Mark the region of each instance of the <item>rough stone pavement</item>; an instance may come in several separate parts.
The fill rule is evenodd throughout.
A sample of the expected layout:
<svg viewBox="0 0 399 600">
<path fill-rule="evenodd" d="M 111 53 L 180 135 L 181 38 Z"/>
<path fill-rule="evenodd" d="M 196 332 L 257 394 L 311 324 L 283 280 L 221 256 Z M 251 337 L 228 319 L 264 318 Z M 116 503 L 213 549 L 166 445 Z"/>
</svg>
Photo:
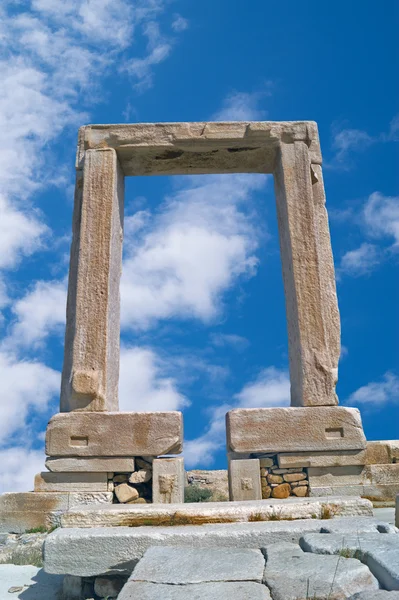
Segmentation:
<svg viewBox="0 0 399 600">
<path fill-rule="evenodd" d="M 276 542 L 258 550 L 231 548 L 191 548 L 166 546 L 149 548 L 138 563 L 117 600 L 157 600 L 161 598 L 165 600 L 306 600 L 399 600 L 399 593 L 391 590 L 399 590 L 399 578 L 395 580 L 397 564 L 399 560 L 399 535 L 394 533 L 333 534 L 327 533 L 307 534 L 300 539 L 300 543 Z M 358 554 L 353 551 L 355 538 L 361 547 L 368 550 Z M 342 539 L 348 539 L 348 548 L 342 545 Z"/>
</svg>

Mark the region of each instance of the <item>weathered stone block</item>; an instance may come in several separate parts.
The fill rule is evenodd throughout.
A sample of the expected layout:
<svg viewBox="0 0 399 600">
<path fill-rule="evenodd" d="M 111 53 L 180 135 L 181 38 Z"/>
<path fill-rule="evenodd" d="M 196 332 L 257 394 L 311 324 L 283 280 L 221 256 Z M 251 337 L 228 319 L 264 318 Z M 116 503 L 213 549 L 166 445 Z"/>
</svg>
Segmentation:
<svg viewBox="0 0 399 600">
<path fill-rule="evenodd" d="M 176 410 L 167 412 L 146 412 L 106 413 L 84 412 L 58 413 L 50 420 L 46 433 L 46 454 L 53 456 L 114 457 L 126 456 L 159 455 L 171 453 L 180 453 L 182 449 L 183 437 L 182 414 Z"/>
<path fill-rule="evenodd" d="M 278 463 L 281 468 L 288 468 L 327 467 L 335 467 L 361 465 L 366 464 L 366 450 L 348 450 L 342 451 L 337 450 L 328 452 L 304 452 L 286 453 L 278 454 Z"/>
<path fill-rule="evenodd" d="M 25 493 L 5 493 L 0 496 L 0 532 L 21 533 L 33 528 L 42 527 L 49 528 L 59 525 L 62 512 L 70 508 L 92 504 L 101 504 L 112 503 L 112 493 L 106 492 L 56 493 L 52 492 L 29 492 Z"/>
<path fill-rule="evenodd" d="M 277 153 L 274 174 L 275 191 L 287 316 L 291 390 L 291 406 L 325 406 L 338 404 L 335 388 L 338 376 L 338 364 L 340 353 L 340 322 L 337 299 L 334 268 L 327 215 L 321 166 L 313 164 L 306 142 L 297 140 L 292 143 L 281 142 Z"/>
<path fill-rule="evenodd" d="M 68 292 L 64 363 L 61 388 L 61 411 L 105 411 L 118 409 L 119 352 L 120 340 L 120 293 L 119 288 L 122 260 L 124 175 L 115 150 L 107 148 L 86 151 L 82 173 L 77 174 Z"/>
<path fill-rule="evenodd" d="M 395 464 L 374 464 L 365 466 L 362 474 L 363 478 L 365 484 L 390 485 L 394 484 L 399 486 L 399 463 Z"/>
<path fill-rule="evenodd" d="M 139 496 L 139 492 L 134 488 L 130 486 L 126 483 L 123 483 L 115 487 L 115 494 L 118 499 L 120 503 L 126 503 L 132 501 L 137 500 Z"/>
<path fill-rule="evenodd" d="M 34 492 L 61 492 L 65 491 L 70 492 L 108 492 L 108 478 L 107 473 L 61 473 L 43 472 L 35 475 L 34 488 Z"/>
<path fill-rule="evenodd" d="M 258 452 L 322 451 L 341 450 L 360 450 L 365 448 L 366 442 L 358 409 L 342 407 L 321 407 L 312 407 L 233 409 L 226 414 L 227 444 L 230 450 L 237 453 Z"/>
<path fill-rule="evenodd" d="M 389 464 L 392 462 L 390 457 L 389 448 L 388 444 L 383 441 L 368 441 L 366 449 L 366 460 L 365 464 L 371 465 L 378 464 Z"/>
<path fill-rule="evenodd" d="M 362 474 L 363 470 L 363 466 L 348 466 L 344 467 L 312 467 L 308 469 L 308 475 L 310 487 L 346 486 L 361 485 L 363 484 L 363 479 Z"/>
<path fill-rule="evenodd" d="M 178 586 L 174 586 L 167 584 L 158 584 L 147 582 L 137 582 L 133 581 L 126 584 L 117 600 L 186 600 L 189 598 L 192 600 L 262 600 L 272 600 L 267 587 L 259 583 L 253 582 L 218 582 L 193 584 Z M 396 600 L 396 598 L 382 598 L 381 600 Z M 371 600 L 378 600 L 376 597 Z"/>
<path fill-rule="evenodd" d="M 229 461 L 229 490 L 230 500 L 234 501 L 249 500 L 257 500 L 262 499 L 262 495 L 260 475 L 260 464 L 259 459 L 250 459 L 238 460 L 234 459 Z"/>
<path fill-rule="evenodd" d="M 101 473 L 106 472 L 111 473 L 115 472 L 120 473 L 132 473 L 135 469 L 135 459 L 130 457 L 94 457 L 90 458 L 82 457 L 68 457 L 64 458 L 54 457 L 47 457 L 45 465 L 50 472 L 79 472 L 92 473 L 99 472 Z"/>
<path fill-rule="evenodd" d="M 162 458 L 153 460 L 153 503 L 171 504 L 172 503 L 184 503 L 184 487 L 185 481 L 184 462 L 183 458 Z"/>
</svg>

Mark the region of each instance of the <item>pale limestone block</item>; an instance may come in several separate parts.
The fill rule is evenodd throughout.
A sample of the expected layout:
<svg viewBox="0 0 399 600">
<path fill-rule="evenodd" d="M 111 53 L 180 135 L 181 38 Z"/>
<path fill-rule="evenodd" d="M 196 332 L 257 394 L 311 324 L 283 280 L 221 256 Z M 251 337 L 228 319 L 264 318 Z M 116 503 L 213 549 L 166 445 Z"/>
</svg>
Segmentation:
<svg viewBox="0 0 399 600">
<path fill-rule="evenodd" d="M 283 475 L 284 481 L 290 483 L 294 483 L 306 479 L 307 475 L 304 473 L 288 473 Z"/>
<path fill-rule="evenodd" d="M 308 469 L 308 476 L 310 487 L 349 486 L 363 485 L 363 466 L 346 466 L 344 467 L 312 467 Z"/>
<path fill-rule="evenodd" d="M 373 464 L 365 466 L 362 474 L 363 478 L 364 484 L 391 485 L 392 484 L 399 485 L 399 463 L 394 464 Z"/>
<path fill-rule="evenodd" d="M 130 486 L 126 483 L 123 483 L 115 487 L 115 494 L 120 503 L 126 503 L 138 499 L 140 493 L 135 488 Z"/>
<path fill-rule="evenodd" d="M 252 500 L 257 500 L 262 499 L 262 494 L 260 474 L 260 464 L 259 459 L 245 459 L 243 460 L 230 460 L 228 473 L 229 475 L 229 493 L 231 501 Z"/>
<path fill-rule="evenodd" d="M 365 448 L 366 443 L 359 410 L 354 408 L 340 407 L 292 407 L 285 408 L 233 409 L 226 414 L 227 444 L 228 449 L 236 453 L 259 452 L 269 452 L 273 451 L 279 453 L 305 451 L 360 450 Z"/>
<path fill-rule="evenodd" d="M 289 345 L 289 353 L 292 406 L 319 406 L 336 405 L 338 401 L 335 390 L 337 381 L 340 350 L 340 325 L 331 248 L 320 165 L 311 165 L 307 144 L 303 141 L 281 143 L 274 174 L 283 276 L 285 292 Z"/>
<path fill-rule="evenodd" d="M 120 296 L 119 287 L 122 259 L 124 176 L 115 149 L 106 149 L 87 150 L 84 157 L 83 176 L 79 170 L 77 176 L 68 293 L 64 362 L 61 390 L 61 412 L 118 410 L 119 351 L 120 341 Z"/>
<path fill-rule="evenodd" d="M 329 467 L 361 465 L 366 464 L 366 450 L 341 451 L 336 450 L 328 452 L 304 452 L 286 453 L 278 454 L 278 463 L 281 468 L 286 468 Z"/>
<path fill-rule="evenodd" d="M 399 494 L 399 483 L 383 484 L 377 484 L 373 483 L 371 484 L 365 483 L 363 486 L 363 497 L 378 501 L 386 501 L 390 502 L 394 501 L 397 494 Z"/>
<path fill-rule="evenodd" d="M 327 486 L 321 487 L 309 486 L 309 495 L 312 497 L 326 497 L 328 498 L 336 496 L 339 497 L 362 497 L 366 495 L 365 490 L 363 485 L 344 485 L 340 486 Z"/>
<path fill-rule="evenodd" d="M 156 454 L 180 453 L 182 449 L 183 437 L 182 413 L 175 411 L 166 412 L 144 412 L 108 413 L 80 412 L 60 413 L 51 418 L 46 433 L 46 454 L 52 456 L 115 457 L 125 456 L 129 457 Z"/>
<path fill-rule="evenodd" d="M 142 469 L 140 470 L 135 472 L 131 474 L 129 478 L 129 482 L 133 484 L 138 484 L 145 483 L 151 480 L 152 476 L 152 471 L 148 469 Z"/>
<path fill-rule="evenodd" d="M 50 472 L 84 472 L 88 473 L 92 472 L 125 473 L 130 473 L 134 471 L 135 467 L 135 459 L 131 457 L 95 457 L 91 458 L 79 457 L 69 457 L 65 458 L 53 457 L 47 457 L 45 465 Z"/>
<path fill-rule="evenodd" d="M 309 153 L 313 162 L 321 163 L 321 158 L 317 130 L 317 125 L 313 122 L 222 122 L 166 123 L 110 125 L 91 125 L 80 129 L 77 164 L 80 168 L 87 149 L 110 147 L 117 149 L 120 161 L 125 175 L 156 175 L 201 174 L 247 172 L 272 173 L 279 144 L 282 138 L 287 142 L 302 141 L 309 145 Z"/>
<path fill-rule="evenodd" d="M 0 532 L 21 533 L 33 528 L 42 527 L 49 529 L 54 526 L 60 526 L 60 517 L 62 513 L 70 508 L 75 508 L 78 506 L 86 506 L 89 504 L 101 504 L 112 503 L 112 493 L 104 492 L 85 492 L 81 493 L 53 492 L 28 492 L 24 493 L 5 493 L 0 495 Z"/>
<path fill-rule="evenodd" d="M 366 460 L 365 464 L 369 465 L 382 464 L 389 464 L 392 462 L 390 456 L 389 447 L 387 443 L 383 441 L 368 441 L 366 449 Z"/>
<path fill-rule="evenodd" d="M 153 495 L 153 503 L 169 504 L 176 503 L 184 503 L 184 487 L 185 481 L 184 460 L 181 456 L 175 458 L 161 458 L 153 460 L 153 481 L 152 485 Z"/>
<path fill-rule="evenodd" d="M 108 492 L 108 478 L 107 473 L 88 473 L 74 472 L 64 473 L 43 472 L 35 475 L 34 488 L 34 492 L 80 492 Z"/>
</svg>

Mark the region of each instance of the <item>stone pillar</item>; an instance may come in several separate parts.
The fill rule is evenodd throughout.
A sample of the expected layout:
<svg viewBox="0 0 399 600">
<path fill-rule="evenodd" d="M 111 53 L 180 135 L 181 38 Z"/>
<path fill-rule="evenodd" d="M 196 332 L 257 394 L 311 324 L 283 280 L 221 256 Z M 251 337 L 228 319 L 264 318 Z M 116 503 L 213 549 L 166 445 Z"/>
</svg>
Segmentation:
<svg viewBox="0 0 399 600">
<path fill-rule="evenodd" d="M 153 464 L 153 503 L 163 503 L 167 504 L 180 503 L 184 503 L 184 485 L 185 481 L 184 460 L 181 456 L 174 458 L 164 458 L 154 459 Z"/>
<path fill-rule="evenodd" d="M 228 471 L 229 485 L 229 491 L 230 501 L 262 500 L 260 469 L 260 463 L 259 459 L 229 459 Z"/>
<path fill-rule="evenodd" d="M 60 412 L 77 411 L 118 411 L 119 352 L 120 344 L 120 280 L 122 259 L 124 176 L 115 150 L 107 148 L 85 151 L 83 171 L 77 171 L 68 293 L 64 361 L 61 389 Z"/>
<path fill-rule="evenodd" d="M 291 406 L 320 406 L 336 405 L 338 401 L 335 391 L 340 350 L 340 323 L 336 293 L 334 271 L 321 168 L 319 164 L 312 165 L 307 144 L 303 140 L 291 143 L 281 142 L 277 156 L 274 177 L 286 306 L 288 334 L 291 388 Z"/>
</svg>

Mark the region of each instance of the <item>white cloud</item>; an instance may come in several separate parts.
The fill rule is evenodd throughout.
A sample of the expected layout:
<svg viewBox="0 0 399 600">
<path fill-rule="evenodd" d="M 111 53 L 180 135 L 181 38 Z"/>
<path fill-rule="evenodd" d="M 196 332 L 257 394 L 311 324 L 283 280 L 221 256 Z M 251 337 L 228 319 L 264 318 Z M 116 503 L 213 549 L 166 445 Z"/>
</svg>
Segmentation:
<svg viewBox="0 0 399 600">
<path fill-rule="evenodd" d="M 391 402 L 399 403 L 399 377 L 393 373 L 387 372 L 383 377 L 382 381 L 376 382 L 371 382 L 366 385 L 361 387 L 351 394 L 345 404 L 358 404 L 368 406 L 379 406 Z"/>
<path fill-rule="evenodd" d="M 178 391 L 176 379 L 167 375 L 170 371 L 170 364 L 165 363 L 153 350 L 135 346 L 137 347 L 122 347 L 121 354 L 119 393 L 121 411 L 139 411 L 178 410 L 189 405 L 188 399 Z"/>
<path fill-rule="evenodd" d="M 0 494 L 6 492 L 19 492 L 32 491 L 34 478 L 35 474 L 44 470 L 45 455 L 43 451 L 32 450 L 22 447 L 16 446 L 11 448 L 0 450 L 0 462 L 1 466 L 0 475 Z"/>
<path fill-rule="evenodd" d="M 174 14 L 174 19 L 172 23 L 172 29 L 177 32 L 181 32 L 187 29 L 189 25 L 189 23 L 187 19 L 178 14 Z"/>
<path fill-rule="evenodd" d="M 0 378 L 2 389 L 2 396 L 4 400 L 1 407 L 0 432 L 0 446 L 10 442 L 13 435 L 24 430 L 26 426 L 26 419 L 33 414 L 45 411 L 53 397 L 59 393 L 60 381 L 60 374 L 56 371 L 39 362 L 24 360 L 18 360 L 13 354 L 0 351 Z"/>
<path fill-rule="evenodd" d="M 380 255 L 378 247 L 376 245 L 368 243 L 363 243 L 360 247 L 347 252 L 342 256 L 339 268 L 337 270 L 337 276 L 339 277 L 343 274 L 353 276 L 361 276 L 370 273 L 380 261 Z"/>
<path fill-rule="evenodd" d="M 133 217 L 134 236 L 128 235 L 125 239 L 126 258 L 124 262 L 121 287 L 122 303 L 122 323 L 125 328 L 145 329 L 153 325 L 158 319 L 174 318 L 196 318 L 208 323 L 217 316 L 221 308 L 222 294 L 240 277 L 254 275 L 257 263 L 256 251 L 258 236 L 254 221 L 245 209 L 245 204 L 249 204 L 251 193 L 265 185 L 265 176 L 235 175 L 231 176 L 209 176 L 190 179 L 190 186 L 183 188 L 165 202 L 160 211 L 151 222 L 149 213 L 143 218 Z M 132 230 L 131 218 L 127 217 L 127 232 Z M 140 235 L 138 229 L 143 224 L 143 230 Z M 244 210 L 239 209 L 244 204 Z"/>
<path fill-rule="evenodd" d="M 339 360 L 341 361 L 345 359 L 348 356 L 349 352 L 348 348 L 346 346 L 342 345 L 341 344 L 340 358 Z"/>
<path fill-rule="evenodd" d="M 332 146 L 336 153 L 335 159 L 338 163 L 342 163 L 348 160 L 350 152 L 363 150 L 370 146 L 374 141 L 372 137 L 365 131 L 357 129 L 351 129 L 343 129 L 335 132 L 333 140 Z"/>
<path fill-rule="evenodd" d="M 8 348 L 38 347 L 47 335 L 55 333 L 63 334 L 65 321 L 66 303 L 66 281 L 58 281 L 38 281 L 32 290 L 13 304 L 12 311 L 16 318 L 16 322 L 14 323 L 8 336 L 0 346 Z"/>
<path fill-rule="evenodd" d="M 248 408 L 282 406 L 288 406 L 290 402 L 290 383 L 288 373 L 284 370 L 280 370 L 274 367 L 269 367 L 261 371 L 255 380 L 248 383 L 233 397 L 234 401 L 230 406 L 226 404 L 209 409 L 210 417 L 209 426 L 204 434 L 194 439 L 185 442 L 184 449 L 185 463 L 190 467 L 211 465 L 214 458 L 214 453 L 224 447 L 226 443 L 225 422 L 225 413 L 234 408 Z"/>
<path fill-rule="evenodd" d="M 238 350 L 242 350 L 246 348 L 250 343 L 247 338 L 236 334 L 213 333 L 210 337 L 210 340 L 213 345 L 217 347 L 226 347 L 224 346 L 232 347 Z"/>
<path fill-rule="evenodd" d="M 394 246 L 399 246 L 399 197 L 387 197 L 377 191 L 370 195 L 363 208 L 363 216 L 364 222 L 368 235 L 378 238 L 388 237 L 394 239 Z"/>
<path fill-rule="evenodd" d="M 218 121 L 242 121 L 259 120 L 265 117 L 266 112 L 258 107 L 259 102 L 262 97 L 266 95 L 266 92 L 257 92 L 253 93 L 241 92 L 233 92 L 224 99 L 222 109 L 213 115 L 213 120 Z"/>
<path fill-rule="evenodd" d="M 127 71 L 130 75 L 139 81 L 135 86 L 139 91 L 143 91 L 151 87 L 153 82 L 152 68 L 165 60 L 169 55 L 172 48 L 171 44 L 160 32 L 159 24 L 152 20 L 144 26 L 143 32 L 148 40 L 146 51 L 146 56 L 143 58 L 135 58 L 129 61 L 124 65 L 123 70 Z"/>
</svg>

